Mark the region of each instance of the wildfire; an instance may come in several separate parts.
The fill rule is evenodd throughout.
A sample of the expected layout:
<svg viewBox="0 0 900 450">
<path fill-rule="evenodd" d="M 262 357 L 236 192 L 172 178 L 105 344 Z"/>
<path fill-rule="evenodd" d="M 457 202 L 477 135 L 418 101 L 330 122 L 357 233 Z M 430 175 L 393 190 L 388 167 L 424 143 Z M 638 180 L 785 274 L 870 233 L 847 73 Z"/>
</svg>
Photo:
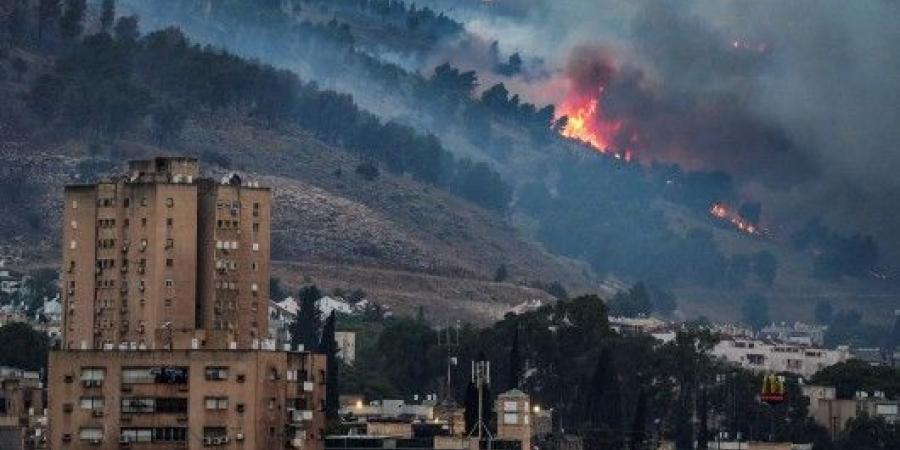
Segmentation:
<svg viewBox="0 0 900 450">
<path fill-rule="evenodd" d="M 614 148 L 616 138 L 622 132 L 623 122 L 605 118 L 598 97 L 589 97 L 575 96 L 565 100 L 559 107 L 559 114 L 568 118 L 566 126 L 561 132 L 563 136 L 586 143 L 601 153 L 612 152 L 617 159 L 630 160 L 633 152 L 629 149 L 621 150 Z"/>
<path fill-rule="evenodd" d="M 740 217 L 740 215 L 728 208 L 728 206 L 720 202 L 715 202 L 710 209 L 710 215 L 719 220 L 730 224 L 740 231 L 752 235 L 759 233 L 759 229 L 757 225 Z"/>
</svg>

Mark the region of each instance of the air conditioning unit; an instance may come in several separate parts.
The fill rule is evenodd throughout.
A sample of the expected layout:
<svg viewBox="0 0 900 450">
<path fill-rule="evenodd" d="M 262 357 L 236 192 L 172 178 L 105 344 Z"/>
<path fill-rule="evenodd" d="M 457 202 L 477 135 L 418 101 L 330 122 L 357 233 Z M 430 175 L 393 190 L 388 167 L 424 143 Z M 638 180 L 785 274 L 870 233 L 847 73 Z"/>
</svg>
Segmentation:
<svg viewBox="0 0 900 450">
<path fill-rule="evenodd" d="M 92 416 L 95 417 L 103 417 L 104 415 L 104 411 L 99 409 L 96 409 L 92 410 Z"/>
<path fill-rule="evenodd" d="M 215 445 L 222 445 L 222 438 L 218 437 L 214 437 L 216 438 L 212 438 L 212 444 Z"/>
<path fill-rule="evenodd" d="M 204 437 L 204 445 L 210 446 L 208 445 L 213 445 L 213 438 L 211 437 Z"/>
<path fill-rule="evenodd" d="M 236 433 L 235 437 L 236 441 L 242 441 L 244 440 L 244 436 L 243 433 Z"/>
<path fill-rule="evenodd" d="M 92 443 L 90 444 L 97 445 L 101 444 L 101 439 L 93 439 L 89 442 Z"/>
<path fill-rule="evenodd" d="M 128 437 L 124 436 L 120 436 L 119 441 L 122 444 L 128 444 L 130 441 Z"/>
<path fill-rule="evenodd" d="M 228 444 L 230 441 L 229 437 L 225 436 L 227 437 L 224 437 L 220 438 L 220 443 L 224 445 L 224 444 Z"/>
</svg>

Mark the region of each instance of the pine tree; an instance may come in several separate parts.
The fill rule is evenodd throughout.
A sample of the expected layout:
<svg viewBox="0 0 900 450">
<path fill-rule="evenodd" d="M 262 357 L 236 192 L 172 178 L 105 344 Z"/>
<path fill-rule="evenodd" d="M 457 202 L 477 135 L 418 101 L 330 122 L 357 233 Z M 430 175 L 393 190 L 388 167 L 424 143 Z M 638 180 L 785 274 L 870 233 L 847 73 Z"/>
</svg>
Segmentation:
<svg viewBox="0 0 900 450">
<path fill-rule="evenodd" d="M 109 33 L 114 23 L 115 19 L 115 9 L 116 7 L 115 0 L 103 0 L 100 19 L 101 31 L 105 33 Z"/>
<path fill-rule="evenodd" d="M 319 341 L 319 333 L 322 326 L 321 315 L 317 305 L 318 300 L 322 297 L 321 293 L 315 285 L 302 288 L 298 295 L 299 310 L 295 319 L 292 323 L 290 329 L 292 346 L 303 345 L 305 349 L 311 350 L 316 348 Z"/>
<path fill-rule="evenodd" d="M 646 436 L 647 408 L 648 398 L 645 390 L 642 386 L 639 390 L 635 414 L 632 422 L 631 435 L 629 446 L 629 450 L 640 450 L 645 448 Z"/>
<path fill-rule="evenodd" d="M 337 357 L 338 349 L 335 337 L 335 312 L 332 311 L 323 327 L 321 339 L 319 343 L 319 352 L 325 354 L 326 358 L 326 385 L 325 406 L 326 420 L 331 423 L 339 418 L 339 393 L 338 378 L 339 365 Z"/>
<path fill-rule="evenodd" d="M 39 41 L 42 41 L 50 29 L 59 22 L 60 14 L 60 0 L 39 0 L 38 11 L 38 37 Z"/>
<path fill-rule="evenodd" d="M 589 397 L 585 404 L 583 419 L 587 422 L 586 425 L 593 431 L 596 447 L 603 449 L 617 449 L 622 447 L 623 433 L 621 384 L 615 369 L 612 353 L 608 348 L 604 348 L 599 355 L 591 381 Z"/>
<path fill-rule="evenodd" d="M 81 35 L 83 31 L 83 21 L 86 9 L 86 0 L 65 0 L 65 8 L 60 21 L 60 30 L 63 37 L 67 39 L 74 39 Z"/>
</svg>

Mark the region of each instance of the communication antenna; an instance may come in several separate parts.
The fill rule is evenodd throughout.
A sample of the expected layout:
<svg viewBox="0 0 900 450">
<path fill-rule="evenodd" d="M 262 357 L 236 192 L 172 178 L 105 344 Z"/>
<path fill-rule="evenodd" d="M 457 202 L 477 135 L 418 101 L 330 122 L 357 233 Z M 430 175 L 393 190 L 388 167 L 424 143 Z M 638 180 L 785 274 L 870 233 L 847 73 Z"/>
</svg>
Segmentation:
<svg viewBox="0 0 900 450">
<path fill-rule="evenodd" d="M 458 360 L 457 356 L 459 345 L 459 324 L 458 320 L 454 327 L 448 326 L 438 332 L 438 346 L 446 348 L 446 378 L 444 384 L 443 400 L 446 402 L 453 402 L 451 369 L 458 364 Z"/>
<path fill-rule="evenodd" d="M 486 434 L 487 437 L 487 449 L 491 449 L 493 437 L 483 417 L 484 409 L 484 393 L 485 389 L 490 383 L 490 362 L 485 360 L 472 362 L 471 379 L 477 388 L 478 402 L 478 419 L 476 423 L 470 431 L 468 436 L 477 435 L 480 442 Z"/>
</svg>

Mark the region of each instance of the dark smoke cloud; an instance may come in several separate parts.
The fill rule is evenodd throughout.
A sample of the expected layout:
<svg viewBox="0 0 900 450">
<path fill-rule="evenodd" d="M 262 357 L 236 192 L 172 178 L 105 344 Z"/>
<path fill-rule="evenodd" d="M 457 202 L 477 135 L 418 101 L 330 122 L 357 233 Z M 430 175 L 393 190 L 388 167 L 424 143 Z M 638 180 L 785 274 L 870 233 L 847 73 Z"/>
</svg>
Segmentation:
<svg viewBox="0 0 900 450">
<path fill-rule="evenodd" d="M 630 63 L 624 63 L 609 49 L 581 46 L 574 49 L 564 71 L 578 96 L 600 97 L 597 120 L 611 120 L 621 124 L 614 146 L 619 150 L 631 148 L 641 160 L 677 163 L 689 169 L 724 170 L 740 179 L 759 180 L 769 185 L 782 187 L 808 179 L 814 172 L 813 166 L 795 146 L 785 130 L 751 111 L 745 96 L 726 89 L 718 88 L 697 92 L 670 85 L 667 78 L 653 80 L 640 68 Z"/>
<path fill-rule="evenodd" d="M 646 146 L 661 158 L 681 159 L 737 171 L 747 192 L 765 201 L 769 217 L 787 223 L 799 216 L 822 215 L 831 223 L 848 231 L 874 233 L 895 257 L 900 254 L 900 217 L 892 204 L 900 192 L 900 153 L 897 149 L 900 138 L 900 2 L 892 0 L 843 1 L 839 0 L 627 0 L 529 0 L 518 2 L 516 12 L 493 15 L 475 7 L 464 9 L 468 29 L 540 57 L 563 72 L 573 48 L 587 44 L 614 49 L 616 71 L 603 104 L 611 113 L 640 118 Z"/>
</svg>

